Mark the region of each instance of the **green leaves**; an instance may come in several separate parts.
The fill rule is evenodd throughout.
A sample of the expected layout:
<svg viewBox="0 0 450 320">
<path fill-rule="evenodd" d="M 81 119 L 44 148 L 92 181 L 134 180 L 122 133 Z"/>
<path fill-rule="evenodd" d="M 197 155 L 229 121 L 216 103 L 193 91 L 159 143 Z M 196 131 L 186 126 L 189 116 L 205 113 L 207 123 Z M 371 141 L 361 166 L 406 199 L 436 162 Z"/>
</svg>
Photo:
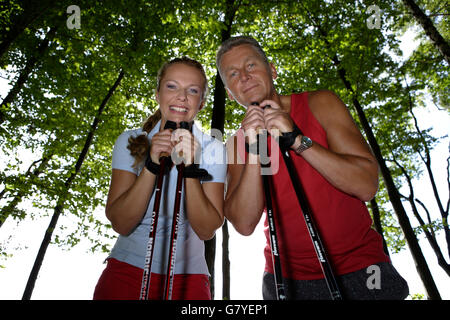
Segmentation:
<svg viewBox="0 0 450 320">
<path fill-rule="evenodd" d="M 20 202 L 34 201 L 36 207 L 49 212 L 60 196 L 67 193 L 64 215 L 73 216 L 76 223 L 62 232 L 56 241 L 73 245 L 86 236 L 93 240 L 93 248 L 107 250 L 102 241 L 114 236 L 106 221 L 100 220 L 94 213 L 104 206 L 109 184 L 112 147 L 116 138 L 123 130 L 137 127 L 158 107 L 154 97 L 157 71 L 163 62 L 175 56 L 188 55 L 202 62 L 206 70 L 212 91 L 216 73 L 214 57 L 226 25 L 222 22 L 228 5 L 238 7 L 232 25 L 232 35 L 250 34 L 259 40 L 279 72 L 275 83 L 281 94 L 311 90 L 328 89 L 335 91 L 350 108 L 355 97 L 360 101 L 386 158 L 399 161 L 411 175 L 418 176 L 423 170 L 418 152 L 424 151 L 424 146 L 432 147 L 442 139 L 434 136 L 428 128 L 417 131 L 410 111 L 424 103 L 425 96 L 431 96 L 436 105 L 443 107 L 450 105 L 448 66 L 443 63 L 437 52 L 422 35 L 420 45 L 407 60 L 400 59 L 398 33 L 402 33 L 405 15 L 399 2 L 378 1 L 383 16 L 380 29 L 368 29 L 367 24 L 368 15 L 366 2 L 330 1 L 188 1 L 134 1 L 132 5 L 122 0 L 112 0 L 107 2 L 77 1 L 81 11 L 81 29 L 68 29 L 65 25 L 67 1 L 49 7 L 20 33 L 0 58 L 3 73 L 13 87 L 28 61 L 36 54 L 38 45 L 54 26 L 56 31 L 45 52 L 41 54 L 29 72 L 16 97 L 11 103 L 0 107 L 0 113 L 4 119 L 0 126 L 0 138 L 2 165 L 0 172 L 0 207 L 20 218 L 25 214 L 14 210 Z M 75 172 L 75 166 L 100 105 L 119 74 L 124 69 L 124 77 L 105 107 L 90 147 L 81 167 L 68 189 L 64 182 Z M 0 29 L 7 31 L 20 24 L 17 19 L 21 14 L 32 12 L 20 7 L 17 1 L 6 1 L 7 10 L 0 10 Z M 246 110 L 227 99 L 225 114 L 225 139 L 238 129 Z M 400 248 L 403 244 L 396 222 L 390 215 L 391 209 L 387 208 L 383 220 L 392 247 Z M 196 117 L 207 131 L 210 125 L 214 93 L 210 92 L 206 106 Z M 448 20 L 435 18 L 441 33 L 448 35 Z M 392 161 L 391 166 L 399 186 L 404 182 L 401 172 Z M 347 89 L 338 73 L 343 69 L 353 91 Z M 32 156 L 27 161 L 18 150 L 27 150 Z M 382 187 L 379 197 L 388 199 Z M 63 234 L 70 235 L 66 243 Z M 427 1 L 435 9 L 434 1 Z"/>
</svg>

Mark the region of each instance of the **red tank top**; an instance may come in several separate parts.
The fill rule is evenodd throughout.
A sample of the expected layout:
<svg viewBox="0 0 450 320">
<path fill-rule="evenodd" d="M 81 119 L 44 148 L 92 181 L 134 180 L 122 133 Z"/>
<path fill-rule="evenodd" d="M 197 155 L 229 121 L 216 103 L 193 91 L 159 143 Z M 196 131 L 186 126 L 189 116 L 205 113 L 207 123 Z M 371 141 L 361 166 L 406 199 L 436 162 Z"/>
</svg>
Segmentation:
<svg viewBox="0 0 450 320">
<path fill-rule="evenodd" d="M 383 251 L 381 236 L 371 228 L 372 221 L 366 206 L 362 201 L 335 188 L 317 171 L 300 156 L 291 151 L 291 157 L 307 197 L 318 229 L 325 247 L 328 256 L 336 274 L 343 274 L 355 271 L 376 263 L 389 261 L 389 257 Z M 278 172 L 271 176 L 273 187 L 272 193 L 283 276 L 287 278 L 301 280 L 323 279 L 323 274 L 303 218 L 299 204 L 278 146 L 271 155 L 271 159 L 278 153 Z M 291 95 L 291 117 L 304 134 L 323 147 L 328 148 L 326 133 L 309 109 L 308 100 L 308 92 Z M 264 230 L 267 242 L 264 251 L 266 260 L 265 271 L 273 273 L 273 266 L 270 249 L 268 225 L 266 217 Z"/>
</svg>

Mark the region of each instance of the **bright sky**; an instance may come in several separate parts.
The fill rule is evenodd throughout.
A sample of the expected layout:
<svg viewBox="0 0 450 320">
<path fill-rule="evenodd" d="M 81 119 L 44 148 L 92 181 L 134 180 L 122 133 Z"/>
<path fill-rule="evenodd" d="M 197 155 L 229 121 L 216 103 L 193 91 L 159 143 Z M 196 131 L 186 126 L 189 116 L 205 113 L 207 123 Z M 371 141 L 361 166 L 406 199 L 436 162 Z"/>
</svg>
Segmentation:
<svg viewBox="0 0 450 320">
<path fill-rule="evenodd" d="M 50 246 L 45 257 L 33 294 L 32 299 L 91 299 L 97 281 L 105 266 L 103 262 L 107 255 L 100 253 L 94 254 L 87 252 L 88 244 L 83 242 L 69 251 L 63 250 L 54 245 Z M 50 217 L 34 220 L 26 219 L 18 224 L 10 219 L 0 228 L 0 246 L 7 245 L 8 253 L 14 248 L 14 255 L 6 260 L 0 260 L 0 264 L 6 268 L 0 268 L 0 299 L 21 299 L 26 283 Z M 231 299 L 262 299 L 261 288 L 264 264 L 263 251 L 265 240 L 262 229 L 263 219 L 251 237 L 245 237 L 238 235 L 230 224 Z M 401 252 L 391 256 L 394 265 L 402 276 L 407 280 L 412 294 L 425 292 L 415 269 L 413 261 L 408 249 Z M 442 297 L 450 300 L 450 279 L 436 263 L 436 258 L 427 242 L 420 236 L 421 246 Z M 450 126 L 450 118 L 446 112 L 438 112 L 433 106 L 430 111 L 424 111 L 417 115 L 420 120 L 421 128 L 434 127 L 433 136 L 446 135 Z M 448 153 L 449 138 L 447 138 L 434 150 L 433 163 L 438 186 L 446 186 L 445 160 Z M 221 270 L 221 230 L 217 234 L 216 279 L 216 299 L 222 299 Z M 432 198 L 424 194 L 431 195 L 431 187 L 426 179 L 418 188 L 416 192 L 425 198 L 427 203 L 432 204 L 432 212 L 438 212 Z M 68 217 L 61 217 L 58 225 L 71 223 Z M 446 245 L 441 232 L 440 242 L 445 253 Z M 2 84 L 1 93 L 3 98 L 7 88 Z M 98 211 L 99 218 L 104 216 L 103 211 Z M 415 227 L 416 223 L 411 217 L 411 221 Z M 410 43 L 410 36 L 405 43 Z M 410 210 L 405 203 L 405 209 Z"/>
</svg>

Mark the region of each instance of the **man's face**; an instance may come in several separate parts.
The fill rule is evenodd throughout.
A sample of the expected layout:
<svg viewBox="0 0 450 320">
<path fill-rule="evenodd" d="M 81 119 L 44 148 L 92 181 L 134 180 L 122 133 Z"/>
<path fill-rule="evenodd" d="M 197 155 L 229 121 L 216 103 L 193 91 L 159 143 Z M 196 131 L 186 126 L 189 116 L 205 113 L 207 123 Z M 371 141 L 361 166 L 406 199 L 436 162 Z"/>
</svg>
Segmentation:
<svg viewBox="0 0 450 320">
<path fill-rule="evenodd" d="M 251 45 L 244 44 L 233 48 L 223 55 L 220 65 L 226 88 L 230 99 L 235 100 L 245 108 L 253 102 L 260 102 L 271 97 L 274 92 L 273 81 L 276 77 L 276 72 L 273 65 L 268 66 L 260 55 Z"/>
</svg>

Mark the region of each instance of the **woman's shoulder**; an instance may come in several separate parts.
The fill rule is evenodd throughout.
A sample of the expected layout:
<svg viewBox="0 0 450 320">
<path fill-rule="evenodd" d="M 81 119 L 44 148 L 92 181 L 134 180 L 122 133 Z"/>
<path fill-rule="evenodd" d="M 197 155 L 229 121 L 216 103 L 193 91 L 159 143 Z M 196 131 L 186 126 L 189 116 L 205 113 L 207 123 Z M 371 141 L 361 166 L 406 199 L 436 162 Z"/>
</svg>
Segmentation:
<svg viewBox="0 0 450 320">
<path fill-rule="evenodd" d="M 124 131 L 118 136 L 116 140 L 116 144 L 124 144 L 124 143 L 128 144 L 128 139 L 131 137 L 136 137 L 141 134 L 142 134 L 146 133 L 141 129 L 143 128 L 138 128 L 136 129 L 129 129 Z"/>
<path fill-rule="evenodd" d="M 137 136 L 145 133 L 142 128 L 137 128 L 133 129 L 129 129 L 122 132 L 119 136 L 119 137 L 122 136 L 126 137 Z"/>
</svg>

